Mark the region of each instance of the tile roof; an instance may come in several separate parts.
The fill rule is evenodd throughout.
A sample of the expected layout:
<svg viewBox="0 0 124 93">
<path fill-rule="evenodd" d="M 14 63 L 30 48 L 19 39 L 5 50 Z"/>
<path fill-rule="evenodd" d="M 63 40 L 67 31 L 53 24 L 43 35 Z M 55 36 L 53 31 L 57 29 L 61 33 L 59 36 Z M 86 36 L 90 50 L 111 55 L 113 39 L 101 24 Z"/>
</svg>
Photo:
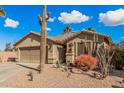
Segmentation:
<svg viewBox="0 0 124 93">
<path fill-rule="evenodd" d="M 102 36 L 108 37 L 109 39 L 109 36 L 95 32 L 91 32 L 83 30 L 82 31 L 76 32 L 68 32 L 61 34 L 62 35 L 51 37 L 53 36 L 47 36 L 47 39 L 54 41 L 52 42 L 63 44 L 69 40 L 76 37 L 77 36 L 83 33 L 92 34 L 96 34 Z M 36 32 L 32 32 L 31 30 L 31 32 L 22 38 L 22 39 L 18 41 L 13 45 L 15 45 L 21 41 L 23 41 L 21 40 L 30 34 L 34 34 L 40 36 L 41 36 L 40 33 Z"/>
<path fill-rule="evenodd" d="M 47 38 L 56 42 L 57 42 L 61 43 L 59 42 L 63 43 L 73 38 L 74 38 L 79 35 L 83 33 L 92 34 L 96 34 L 100 36 L 109 37 L 109 36 L 96 32 L 91 32 L 83 30 L 82 31 L 76 32 L 67 32 L 57 36 L 51 37 L 53 36 L 47 36 Z M 40 33 L 36 32 L 32 32 L 30 33 L 34 33 L 40 36 Z"/>
</svg>

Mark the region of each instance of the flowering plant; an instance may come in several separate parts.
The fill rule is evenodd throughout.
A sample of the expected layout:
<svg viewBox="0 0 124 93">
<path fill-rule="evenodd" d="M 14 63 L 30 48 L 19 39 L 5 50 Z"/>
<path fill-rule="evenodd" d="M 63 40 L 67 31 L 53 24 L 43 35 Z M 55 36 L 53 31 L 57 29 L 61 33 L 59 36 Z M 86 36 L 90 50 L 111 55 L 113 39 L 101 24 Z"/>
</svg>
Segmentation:
<svg viewBox="0 0 124 93">
<path fill-rule="evenodd" d="M 75 62 L 80 69 L 87 71 L 88 70 L 92 70 L 96 68 L 97 64 L 97 58 L 90 55 L 79 55 L 81 56 L 77 56 L 75 59 Z"/>
</svg>

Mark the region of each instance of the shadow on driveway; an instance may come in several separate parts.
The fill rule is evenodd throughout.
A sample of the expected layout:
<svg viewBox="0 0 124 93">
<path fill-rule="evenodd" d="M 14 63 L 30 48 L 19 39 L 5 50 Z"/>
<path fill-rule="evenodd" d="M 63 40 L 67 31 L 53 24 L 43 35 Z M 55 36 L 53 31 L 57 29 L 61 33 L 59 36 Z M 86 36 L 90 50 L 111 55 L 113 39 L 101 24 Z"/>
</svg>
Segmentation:
<svg viewBox="0 0 124 93">
<path fill-rule="evenodd" d="M 15 64 L 18 65 L 22 67 L 27 68 L 32 70 L 39 71 L 38 67 L 33 67 L 29 65 L 19 63 Z"/>
</svg>

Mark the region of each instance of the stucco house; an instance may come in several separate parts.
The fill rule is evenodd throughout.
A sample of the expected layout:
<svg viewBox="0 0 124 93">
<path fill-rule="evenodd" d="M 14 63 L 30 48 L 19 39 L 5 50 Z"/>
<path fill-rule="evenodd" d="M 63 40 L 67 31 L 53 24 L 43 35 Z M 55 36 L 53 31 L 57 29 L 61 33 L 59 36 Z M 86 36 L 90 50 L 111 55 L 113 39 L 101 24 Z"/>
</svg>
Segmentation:
<svg viewBox="0 0 124 93">
<path fill-rule="evenodd" d="M 58 36 L 52 37 L 47 36 L 47 46 L 46 63 L 55 63 L 59 61 L 62 62 L 74 62 L 74 58 L 79 55 L 87 52 L 87 54 L 91 54 L 95 53 L 97 46 L 101 43 L 106 42 L 104 43 L 108 44 L 110 43 L 109 38 L 110 40 L 110 37 L 106 35 L 100 34 L 96 32 L 88 31 L 88 30 L 86 31 L 82 30 L 84 31 L 74 32 L 67 32 L 62 34 Z M 17 51 L 19 62 L 27 62 L 36 63 L 40 62 L 40 33 L 34 32 L 30 32 L 25 36 L 14 44 L 14 46 Z"/>
</svg>

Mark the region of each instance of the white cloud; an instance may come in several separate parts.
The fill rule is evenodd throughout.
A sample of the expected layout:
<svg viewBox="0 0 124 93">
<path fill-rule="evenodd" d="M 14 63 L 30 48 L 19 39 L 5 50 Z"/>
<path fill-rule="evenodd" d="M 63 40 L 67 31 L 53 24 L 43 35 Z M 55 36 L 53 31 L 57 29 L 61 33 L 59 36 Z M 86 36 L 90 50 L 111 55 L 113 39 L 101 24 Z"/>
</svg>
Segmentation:
<svg viewBox="0 0 124 93">
<path fill-rule="evenodd" d="M 47 31 L 51 31 L 52 29 L 48 27 L 46 29 Z"/>
<path fill-rule="evenodd" d="M 76 11 L 78 10 L 75 10 L 71 11 L 71 13 L 63 12 L 62 12 L 58 18 L 58 20 L 65 24 L 78 23 L 84 22 L 89 20 L 89 16 L 86 15 L 81 13 L 82 12 Z"/>
<path fill-rule="evenodd" d="M 17 27 L 19 24 L 19 22 L 11 19 L 9 18 L 8 17 L 5 21 L 4 27 L 6 27 L 17 28 Z"/>
<path fill-rule="evenodd" d="M 54 22 L 55 21 L 55 17 L 53 18 L 50 17 L 47 21 L 50 22 Z M 42 17 L 40 17 L 41 19 L 42 21 Z"/>
<path fill-rule="evenodd" d="M 100 22 L 107 26 L 113 26 L 124 25 L 124 9 L 117 9 L 119 10 L 112 11 L 108 11 L 105 13 L 100 13 L 99 16 L 99 22 Z"/>
<path fill-rule="evenodd" d="M 54 22 L 55 18 L 56 17 L 52 18 L 49 18 L 48 21 L 50 22 Z"/>
</svg>

